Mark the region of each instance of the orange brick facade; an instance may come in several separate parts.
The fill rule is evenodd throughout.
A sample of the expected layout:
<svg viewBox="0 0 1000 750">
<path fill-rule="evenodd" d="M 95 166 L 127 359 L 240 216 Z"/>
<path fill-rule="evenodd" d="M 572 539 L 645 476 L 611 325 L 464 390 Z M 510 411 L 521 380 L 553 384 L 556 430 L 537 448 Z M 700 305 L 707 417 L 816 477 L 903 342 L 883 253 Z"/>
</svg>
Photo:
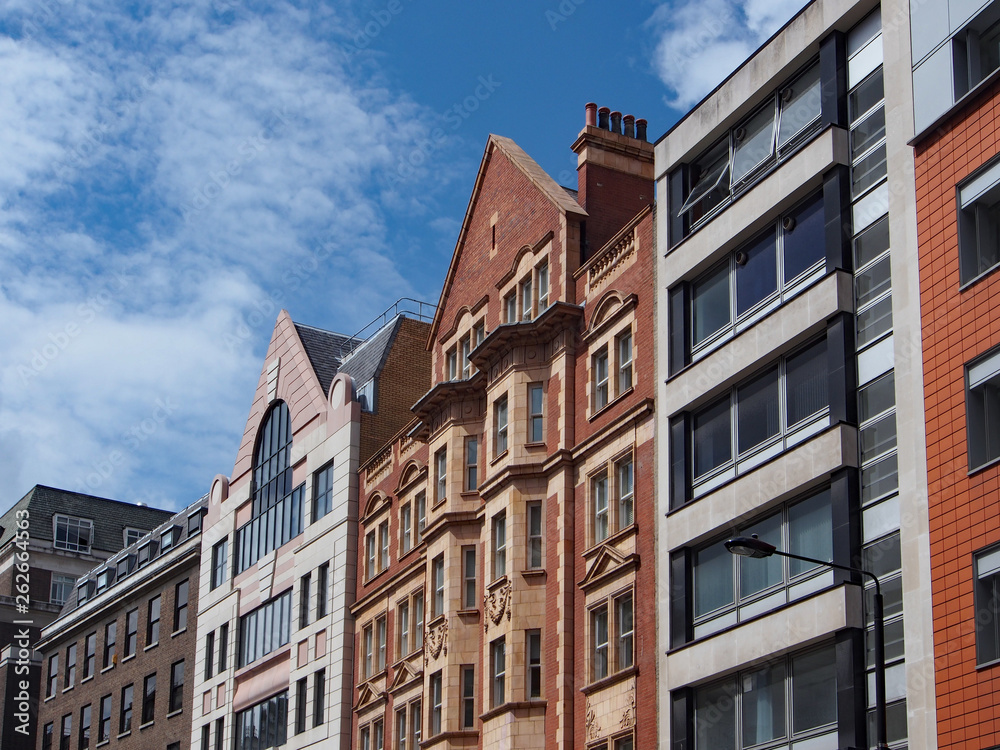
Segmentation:
<svg viewBox="0 0 1000 750">
<path fill-rule="evenodd" d="M 1000 275 L 993 271 L 960 290 L 957 185 L 1000 152 L 1000 86 L 994 85 L 915 146 L 915 160 L 926 415 L 931 562 L 933 579 L 933 616 L 939 748 L 989 747 L 1000 742 L 1000 665 L 977 668 L 973 553 L 1000 541 L 1000 519 L 995 508 L 1000 482 L 1000 467 L 994 464 L 970 473 L 967 447 L 965 365 L 1000 342 Z"/>
</svg>

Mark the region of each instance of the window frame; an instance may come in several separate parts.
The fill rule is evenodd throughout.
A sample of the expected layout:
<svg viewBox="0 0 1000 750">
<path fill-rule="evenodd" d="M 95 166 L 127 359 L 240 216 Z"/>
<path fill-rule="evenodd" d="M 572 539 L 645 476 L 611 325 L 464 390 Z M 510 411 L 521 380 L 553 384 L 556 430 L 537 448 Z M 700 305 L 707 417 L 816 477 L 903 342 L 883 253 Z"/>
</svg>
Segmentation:
<svg viewBox="0 0 1000 750">
<path fill-rule="evenodd" d="M 100 712 L 98 724 L 97 743 L 100 744 L 111 740 L 111 725 L 113 709 L 113 694 L 108 694 L 101 697 L 99 702 Z"/>
<path fill-rule="evenodd" d="M 475 701 L 475 665 L 469 664 L 461 665 L 461 729 L 474 729 L 476 720 Z"/>
<path fill-rule="evenodd" d="M 117 620 L 113 620 L 105 625 L 105 636 L 104 640 L 102 670 L 111 668 L 117 664 L 116 646 L 117 632 Z"/>
<path fill-rule="evenodd" d="M 185 631 L 187 627 L 187 612 L 189 600 L 190 588 L 189 578 L 175 584 L 173 627 L 172 635 Z"/>
<path fill-rule="evenodd" d="M 634 351 L 634 337 L 630 326 L 625 330 L 619 333 L 615 338 L 617 376 L 616 381 L 616 397 L 620 397 L 634 388 L 634 371 L 633 367 Z"/>
<path fill-rule="evenodd" d="M 430 676 L 429 683 L 429 693 L 431 705 L 429 736 L 434 736 L 441 733 L 443 729 L 443 680 L 442 671 L 439 670 Z"/>
<path fill-rule="evenodd" d="M 528 418 L 527 423 L 528 431 L 527 440 L 528 444 L 540 444 L 545 442 L 544 423 L 545 403 L 543 383 L 528 383 L 527 392 Z"/>
<path fill-rule="evenodd" d="M 59 605 L 63 605 L 70 598 L 77 579 L 71 576 L 63 575 L 54 573 L 51 578 L 50 583 L 50 603 Z M 65 595 L 60 600 L 58 592 L 65 591 Z"/>
<path fill-rule="evenodd" d="M 505 393 L 494 401 L 494 457 L 502 456 L 509 448 L 509 424 L 508 395 Z"/>
<path fill-rule="evenodd" d="M 125 619 L 125 637 L 123 653 L 123 659 L 137 654 L 139 612 L 139 608 L 137 607 L 126 612 Z"/>
<path fill-rule="evenodd" d="M 432 620 L 444 615 L 447 600 L 445 592 L 445 563 L 444 554 L 442 553 L 433 558 L 431 562 L 431 583 L 433 594 Z"/>
<path fill-rule="evenodd" d="M 53 517 L 53 546 L 57 549 L 78 553 L 89 554 L 93 545 L 94 537 L 94 523 L 92 519 L 74 516 L 62 513 L 55 513 Z M 82 542 L 80 533 L 83 529 L 87 529 L 86 543 Z M 75 530 L 76 541 L 70 541 L 71 532 Z"/>
<path fill-rule="evenodd" d="M 996 463 L 1000 458 L 1000 347 L 995 347 L 965 364 L 966 442 L 969 473 L 977 472 Z M 992 411 L 994 418 L 990 419 Z"/>
<path fill-rule="evenodd" d="M 1000 662 L 1000 603 L 1000 546 L 993 545 L 973 553 L 973 574 L 975 617 L 976 661 L 977 667 L 982 667 Z"/>
<path fill-rule="evenodd" d="M 526 504 L 526 532 L 527 536 L 526 551 L 526 569 L 531 570 L 540 570 L 544 568 L 544 518 L 542 501 L 531 501 Z M 534 526 L 537 519 L 537 530 Z"/>
<path fill-rule="evenodd" d="M 632 585 L 587 604 L 588 682 L 595 683 L 614 678 L 619 674 L 628 673 L 635 667 L 635 655 L 634 646 L 635 628 L 634 591 Z M 624 605 L 629 602 L 629 617 L 625 616 Z"/>
<path fill-rule="evenodd" d="M 478 436 L 466 436 L 465 441 L 465 472 L 464 492 L 476 492 L 478 489 L 478 455 L 479 441 Z"/>
<path fill-rule="evenodd" d="M 526 678 L 525 695 L 528 700 L 542 699 L 543 695 L 542 664 L 542 645 L 540 629 L 530 629 L 525 631 L 525 644 Z"/>
<path fill-rule="evenodd" d="M 143 691 L 140 722 L 140 727 L 152 723 L 155 719 L 156 676 L 155 672 L 146 676 L 143 683 Z"/>
<path fill-rule="evenodd" d="M 497 708 L 506 702 L 506 637 L 503 636 L 490 642 L 490 694 L 491 708 Z"/>
<path fill-rule="evenodd" d="M 447 500 L 448 480 L 448 466 L 447 445 L 436 451 L 434 455 L 435 477 L 435 506 L 439 505 Z"/>
<path fill-rule="evenodd" d="M 506 511 L 504 510 L 493 516 L 491 524 L 492 575 L 494 582 L 506 576 L 507 571 L 507 556 Z"/>
<path fill-rule="evenodd" d="M 477 609 L 478 601 L 477 558 L 477 549 L 475 545 L 461 547 L 462 571 L 462 609 L 467 610 Z"/>
<path fill-rule="evenodd" d="M 610 361 L 607 344 L 603 344 L 593 354 L 591 358 L 592 385 L 593 389 L 592 402 L 592 410 L 596 413 L 608 406 L 611 401 L 609 376 L 610 368 Z"/>
<path fill-rule="evenodd" d="M 131 683 L 121 688 L 121 698 L 119 714 L 119 735 L 125 734 L 131 732 L 131 728 L 134 705 L 134 683 Z"/>
<path fill-rule="evenodd" d="M 335 463 L 331 461 L 313 473 L 312 480 L 312 511 L 311 518 L 312 522 L 316 522 L 332 512 L 333 472 Z"/>
<path fill-rule="evenodd" d="M 210 591 L 215 589 L 222 585 L 227 579 L 228 565 L 228 535 L 213 545 L 212 552 L 212 567 L 210 583 Z"/>
</svg>

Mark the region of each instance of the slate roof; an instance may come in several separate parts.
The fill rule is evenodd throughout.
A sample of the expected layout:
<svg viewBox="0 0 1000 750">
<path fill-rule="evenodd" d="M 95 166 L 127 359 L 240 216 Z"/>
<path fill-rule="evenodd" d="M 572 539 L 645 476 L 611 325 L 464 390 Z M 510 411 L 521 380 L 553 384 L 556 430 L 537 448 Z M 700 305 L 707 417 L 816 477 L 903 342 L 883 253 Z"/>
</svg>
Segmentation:
<svg viewBox="0 0 1000 750">
<path fill-rule="evenodd" d="M 337 373 L 342 360 L 342 353 L 348 350 L 350 344 L 355 341 L 352 337 L 302 324 L 294 323 L 297 332 L 319 381 L 324 393 L 328 393 L 333 379 Z"/>
<path fill-rule="evenodd" d="M 358 347 L 342 362 L 341 371 L 351 376 L 356 386 L 362 386 L 379 373 L 384 365 L 403 320 L 403 316 L 396 316 L 390 323 L 384 326 L 374 335 Z"/>
<path fill-rule="evenodd" d="M 92 549 L 112 553 L 124 548 L 124 528 L 129 527 L 147 531 L 154 528 L 172 516 L 174 512 L 40 485 L 36 485 L 0 518 L 0 525 L 3 529 L 0 539 L 0 549 L 14 537 L 17 530 L 18 511 L 27 510 L 29 522 L 28 530 L 31 540 L 53 541 L 53 515 L 57 513 L 93 520 L 94 526 L 94 537 Z"/>
</svg>

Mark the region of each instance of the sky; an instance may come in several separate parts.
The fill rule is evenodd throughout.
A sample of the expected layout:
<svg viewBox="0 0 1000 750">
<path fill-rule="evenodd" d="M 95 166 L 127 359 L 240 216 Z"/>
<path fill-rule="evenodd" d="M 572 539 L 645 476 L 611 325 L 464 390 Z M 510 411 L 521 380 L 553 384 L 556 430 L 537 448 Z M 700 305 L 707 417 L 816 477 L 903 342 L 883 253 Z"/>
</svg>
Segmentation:
<svg viewBox="0 0 1000 750">
<path fill-rule="evenodd" d="M 576 187 L 576 157 L 569 148 L 584 124 L 584 105 L 590 101 L 646 119 L 654 141 L 800 9 L 801 0 L 640 0 L 632 4 L 577 0 L 323 2 L 8 0 L 0 11 L 0 491 L 0 511 L 38 484 L 180 510 L 208 491 L 215 474 L 230 475 L 276 317 L 285 308 L 295 321 L 353 335 L 403 296 L 436 304 L 489 133 L 511 137 L 563 186 Z"/>
</svg>

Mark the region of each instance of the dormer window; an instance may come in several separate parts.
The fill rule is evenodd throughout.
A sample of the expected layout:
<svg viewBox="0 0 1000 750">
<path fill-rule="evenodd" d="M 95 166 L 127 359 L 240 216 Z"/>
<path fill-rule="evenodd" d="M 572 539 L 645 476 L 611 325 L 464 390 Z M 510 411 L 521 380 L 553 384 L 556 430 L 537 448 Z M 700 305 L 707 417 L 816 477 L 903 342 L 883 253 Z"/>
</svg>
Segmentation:
<svg viewBox="0 0 1000 750">
<path fill-rule="evenodd" d="M 109 569 L 105 569 L 99 573 L 97 577 L 96 592 L 98 594 L 109 588 L 113 580 L 114 575 L 113 571 Z"/>
<path fill-rule="evenodd" d="M 62 515 L 55 515 L 54 520 L 55 525 L 54 546 L 58 549 L 76 552 L 89 553 L 93 539 L 93 522 L 89 520 Z"/>
<path fill-rule="evenodd" d="M 160 541 L 160 548 L 161 552 L 165 552 L 172 548 L 178 540 L 179 536 L 180 527 L 174 526 L 161 534 Z"/>
<path fill-rule="evenodd" d="M 140 529 L 134 528 L 126 527 L 123 532 L 124 546 L 127 547 L 139 541 L 143 537 L 146 532 Z"/>
</svg>

